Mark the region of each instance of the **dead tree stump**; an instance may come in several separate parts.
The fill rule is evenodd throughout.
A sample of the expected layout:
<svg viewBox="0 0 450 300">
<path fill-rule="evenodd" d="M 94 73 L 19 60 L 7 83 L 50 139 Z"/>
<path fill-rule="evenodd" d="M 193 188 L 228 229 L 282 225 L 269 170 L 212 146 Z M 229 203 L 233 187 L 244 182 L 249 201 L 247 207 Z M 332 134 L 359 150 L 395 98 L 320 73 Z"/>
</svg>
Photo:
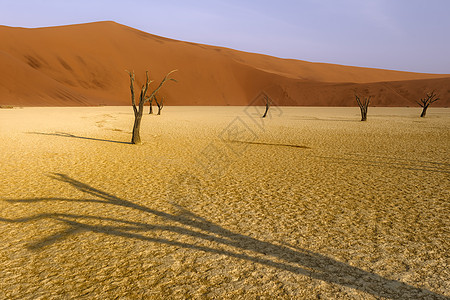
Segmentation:
<svg viewBox="0 0 450 300">
<path fill-rule="evenodd" d="M 420 99 L 420 103 L 419 101 L 415 101 L 423 108 L 420 117 L 425 117 L 428 107 L 434 102 L 438 101 L 440 99 L 436 93 L 435 92 L 435 91 L 430 92 L 432 93 L 427 93 L 425 98 Z"/>
<path fill-rule="evenodd" d="M 367 119 L 367 114 L 368 108 L 370 101 L 370 96 L 364 98 L 364 102 L 363 100 L 362 102 L 358 95 L 355 94 L 355 96 L 357 103 L 360 108 L 361 114 L 361 121 L 366 121 Z"/>
</svg>

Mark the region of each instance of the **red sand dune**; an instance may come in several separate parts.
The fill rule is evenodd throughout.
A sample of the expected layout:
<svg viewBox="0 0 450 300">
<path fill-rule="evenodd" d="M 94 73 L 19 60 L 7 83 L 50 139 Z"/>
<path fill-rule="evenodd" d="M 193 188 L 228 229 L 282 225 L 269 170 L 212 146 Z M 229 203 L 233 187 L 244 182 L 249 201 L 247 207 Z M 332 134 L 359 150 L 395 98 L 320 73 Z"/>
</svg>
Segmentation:
<svg viewBox="0 0 450 300">
<path fill-rule="evenodd" d="M 432 105 L 439 106 L 448 106 L 450 101 L 450 74 L 425 74 L 345 66 L 277 58 L 269 56 L 242 52 L 230 49 L 173 40 L 156 36 L 113 22 L 98 22 L 93 23 L 55 27 L 31 29 L 0 26 L 0 105 L 32 106 L 124 105 L 130 105 L 129 77 L 125 70 L 135 70 L 137 79 L 136 83 L 141 84 L 148 69 L 155 86 L 169 70 L 178 69 L 174 76 L 179 83 L 168 82 L 161 92 L 166 99 L 167 105 L 248 105 L 262 90 L 270 95 L 278 105 L 341 106 L 354 106 L 354 90 L 374 96 L 372 103 L 376 106 L 411 106 L 428 91 L 435 90 L 440 94 L 441 100 Z"/>
</svg>

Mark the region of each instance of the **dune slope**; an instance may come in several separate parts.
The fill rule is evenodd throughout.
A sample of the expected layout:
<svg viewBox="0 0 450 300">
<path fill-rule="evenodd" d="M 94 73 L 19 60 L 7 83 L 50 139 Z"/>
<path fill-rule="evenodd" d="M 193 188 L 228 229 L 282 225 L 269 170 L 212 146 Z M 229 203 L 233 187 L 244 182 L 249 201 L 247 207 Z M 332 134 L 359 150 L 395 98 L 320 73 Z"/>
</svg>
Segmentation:
<svg viewBox="0 0 450 300">
<path fill-rule="evenodd" d="M 412 106 L 426 91 L 435 89 L 441 96 L 441 101 L 435 102 L 435 106 L 448 106 L 450 97 L 450 74 L 424 74 L 344 66 L 278 58 L 218 47 L 173 40 L 153 35 L 113 22 L 97 22 L 87 24 L 31 29 L 0 26 L 0 104 L 31 106 L 128 105 L 130 101 L 128 76 L 125 70 L 135 70 L 138 84 L 142 84 L 146 69 L 150 71 L 151 78 L 157 82 L 170 70 L 179 69 L 175 76 L 179 82 L 168 84 L 161 93 L 168 105 L 236 105 L 263 104 L 254 100 L 261 91 L 268 93 L 278 105 L 346 106 L 354 105 L 353 93 L 355 89 L 361 93 L 369 93 L 374 96 L 373 104 L 381 106 Z"/>
</svg>

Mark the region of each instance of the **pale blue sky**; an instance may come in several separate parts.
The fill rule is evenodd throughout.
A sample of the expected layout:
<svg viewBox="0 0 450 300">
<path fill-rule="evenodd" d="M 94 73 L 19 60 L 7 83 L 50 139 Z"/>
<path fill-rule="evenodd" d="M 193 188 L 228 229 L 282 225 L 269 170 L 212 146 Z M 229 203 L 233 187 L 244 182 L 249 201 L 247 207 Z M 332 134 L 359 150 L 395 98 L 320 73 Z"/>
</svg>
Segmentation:
<svg viewBox="0 0 450 300">
<path fill-rule="evenodd" d="M 285 58 L 292 58 L 310 61 L 434 73 L 450 73 L 450 0 L 259 0 L 161 0 L 157 1 L 147 0 L 0 0 L 0 25 L 30 27 L 52 26 L 106 20 L 110 20 L 154 34 L 176 39 L 207 44 L 223 46 L 235 49 L 272 55 Z"/>
</svg>

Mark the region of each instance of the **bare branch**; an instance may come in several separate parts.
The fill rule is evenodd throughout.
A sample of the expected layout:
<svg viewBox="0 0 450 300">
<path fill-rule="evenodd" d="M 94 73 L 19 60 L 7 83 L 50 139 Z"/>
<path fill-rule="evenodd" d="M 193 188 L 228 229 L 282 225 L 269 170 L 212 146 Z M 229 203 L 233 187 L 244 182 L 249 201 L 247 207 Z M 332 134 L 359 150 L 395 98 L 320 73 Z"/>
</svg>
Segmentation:
<svg viewBox="0 0 450 300">
<path fill-rule="evenodd" d="M 355 94 L 356 99 L 357 103 L 360 108 L 363 107 L 363 106 L 359 97 Z"/>
<path fill-rule="evenodd" d="M 423 102 L 420 102 L 416 100 L 415 102 L 421 106 L 422 108 L 424 106 Z M 422 99 L 421 98 L 421 100 L 422 100 Z"/>
<path fill-rule="evenodd" d="M 129 74 L 130 78 L 130 82 L 131 98 L 133 108 L 135 116 L 136 114 L 137 116 L 137 110 L 135 100 L 134 85 L 135 75 L 134 71 L 130 72 L 131 71 L 125 71 Z"/>
<path fill-rule="evenodd" d="M 433 90 L 430 96 L 429 104 L 430 102 L 430 104 L 439 100 L 440 99 L 436 93 L 435 90 Z"/>
<path fill-rule="evenodd" d="M 370 96 L 366 98 L 365 99 L 364 107 L 367 109 L 368 105 L 369 107 L 371 96 Z"/>
<path fill-rule="evenodd" d="M 432 100 L 431 99 L 430 104 L 435 102 L 439 100 L 440 100 L 440 98 L 436 98 Z"/>
<path fill-rule="evenodd" d="M 146 71 L 146 78 L 145 89 L 143 85 L 143 96 L 140 100 L 145 102 L 145 99 L 144 99 L 147 93 L 150 82 L 149 78 L 148 71 Z"/>
<path fill-rule="evenodd" d="M 179 70 L 172 70 L 166 75 L 159 85 L 146 100 L 147 101 L 151 98 L 155 96 L 161 88 L 166 81 L 169 80 L 177 82 L 176 81 L 176 80 L 169 78 L 170 75 Z"/>
<path fill-rule="evenodd" d="M 266 102 L 265 105 L 265 111 L 262 117 L 263 118 L 265 118 L 267 115 L 268 111 L 270 107 L 270 100 L 268 96 L 266 95 L 264 95 L 265 101 Z"/>
</svg>

